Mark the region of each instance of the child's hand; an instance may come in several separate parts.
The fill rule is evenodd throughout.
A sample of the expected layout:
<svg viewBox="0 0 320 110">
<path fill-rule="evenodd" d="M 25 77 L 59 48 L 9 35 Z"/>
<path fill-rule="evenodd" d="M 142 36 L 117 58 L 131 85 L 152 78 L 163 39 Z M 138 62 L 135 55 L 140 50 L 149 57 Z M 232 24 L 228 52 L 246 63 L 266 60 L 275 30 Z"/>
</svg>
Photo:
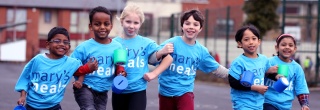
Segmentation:
<svg viewBox="0 0 320 110">
<path fill-rule="evenodd" d="M 304 105 L 305 106 L 302 106 L 301 110 L 310 110 L 308 106 Z"/>
<path fill-rule="evenodd" d="M 263 95 L 267 90 L 268 88 L 268 86 L 260 85 L 252 85 L 251 87 L 251 91 L 252 90 L 256 91 Z"/>
<path fill-rule="evenodd" d="M 144 76 L 143 76 L 145 80 L 149 82 L 157 77 L 157 75 L 151 72 L 147 72 L 149 73 L 144 74 Z"/>
<path fill-rule="evenodd" d="M 18 105 L 24 105 L 26 98 L 27 97 L 20 97 L 17 102 Z"/>
<path fill-rule="evenodd" d="M 173 43 L 168 43 L 158 52 L 161 52 L 161 55 L 166 55 L 172 53 L 173 53 L 174 49 Z"/>
<path fill-rule="evenodd" d="M 74 81 L 76 82 L 73 82 L 73 84 L 75 87 L 79 89 L 82 88 L 82 82 L 78 81 Z"/>
<path fill-rule="evenodd" d="M 267 70 L 267 74 L 272 74 L 277 73 L 278 69 L 278 66 L 276 65 L 277 66 L 272 66 Z"/>
<path fill-rule="evenodd" d="M 127 76 L 127 74 L 123 66 L 121 65 L 116 65 L 116 72 L 115 70 L 116 73 L 114 74 L 119 75 L 120 74 L 125 77 Z"/>
<path fill-rule="evenodd" d="M 126 71 L 122 71 L 121 74 L 122 76 L 126 77 L 127 75 Z"/>
<path fill-rule="evenodd" d="M 94 58 L 90 58 L 90 60 L 86 63 L 89 67 L 89 68 L 92 72 L 98 69 L 98 63 L 96 59 Z"/>
</svg>

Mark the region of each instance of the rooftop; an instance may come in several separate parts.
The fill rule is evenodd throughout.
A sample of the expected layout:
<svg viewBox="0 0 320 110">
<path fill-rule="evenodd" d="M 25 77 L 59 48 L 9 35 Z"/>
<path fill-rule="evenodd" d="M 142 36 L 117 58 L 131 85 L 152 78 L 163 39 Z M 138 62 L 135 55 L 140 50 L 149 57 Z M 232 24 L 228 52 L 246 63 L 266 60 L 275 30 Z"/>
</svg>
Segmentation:
<svg viewBox="0 0 320 110">
<path fill-rule="evenodd" d="M 97 6 L 103 6 L 111 10 L 123 9 L 125 5 L 125 1 L 127 0 L 0 0 L 0 7 L 3 6 L 9 6 L 23 7 L 42 8 L 54 8 L 73 9 L 89 9 L 93 8 Z"/>
</svg>

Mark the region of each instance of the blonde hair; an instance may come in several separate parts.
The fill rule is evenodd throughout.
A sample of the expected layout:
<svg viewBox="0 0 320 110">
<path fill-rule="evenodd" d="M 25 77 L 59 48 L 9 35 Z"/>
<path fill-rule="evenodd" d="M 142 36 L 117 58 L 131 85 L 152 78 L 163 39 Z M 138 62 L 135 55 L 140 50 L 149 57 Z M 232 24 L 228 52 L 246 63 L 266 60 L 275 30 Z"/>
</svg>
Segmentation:
<svg viewBox="0 0 320 110">
<path fill-rule="evenodd" d="M 123 10 L 120 16 L 120 19 L 121 21 L 127 16 L 131 13 L 133 13 L 137 14 L 140 18 L 141 25 L 144 21 L 145 19 L 145 18 L 144 14 L 140 7 L 139 7 L 136 5 L 132 5 L 134 4 L 130 5 L 127 5 Z"/>
</svg>

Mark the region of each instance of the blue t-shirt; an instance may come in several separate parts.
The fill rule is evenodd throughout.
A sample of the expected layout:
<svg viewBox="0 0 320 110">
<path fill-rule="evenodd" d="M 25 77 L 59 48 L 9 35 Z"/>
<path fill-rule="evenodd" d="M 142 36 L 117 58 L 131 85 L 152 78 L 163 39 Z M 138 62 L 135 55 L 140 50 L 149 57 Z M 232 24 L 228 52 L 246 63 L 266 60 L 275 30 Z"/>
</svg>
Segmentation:
<svg viewBox="0 0 320 110">
<path fill-rule="evenodd" d="M 122 93 L 131 93 L 146 90 L 147 86 L 147 82 L 148 81 L 144 80 L 143 75 L 148 72 L 149 72 L 148 62 L 149 60 L 149 56 L 153 54 L 153 53 L 157 51 L 158 45 L 152 40 L 148 38 L 138 35 L 134 37 L 129 39 L 124 39 L 120 37 L 119 36 L 114 38 L 115 41 L 117 41 L 122 44 L 123 48 L 126 48 L 128 52 L 128 61 L 126 65 L 125 66 L 125 71 L 127 72 L 128 86 Z"/>
<path fill-rule="evenodd" d="M 38 109 L 43 109 L 52 107 L 58 104 L 62 101 L 64 94 L 65 88 L 72 78 L 73 75 L 76 71 L 82 64 L 81 62 L 73 58 L 66 56 L 61 57 L 63 58 L 57 59 L 52 59 L 48 58 L 45 54 L 38 54 L 27 63 L 24 68 L 17 82 L 14 90 L 19 92 L 23 90 L 27 92 L 26 103 L 32 107 Z"/>
<path fill-rule="evenodd" d="M 173 57 L 173 61 L 169 68 L 167 68 L 164 72 L 159 75 L 159 93 L 164 96 L 181 96 L 186 93 L 189 92 L 193 92 L 194 86 L 194 82 L 196 74 L 196 72 L 198 69 L 206 73 L 212 72 L 218 68 L 220 64 L 218 64 L 215 60 L 210 54 L 206 48 L 197 41 L 194 45 L 190 45 L 184 42 L 181 36 L 177 36 L 167 40 L 160 45 L 160 49 L 161 48 L 166 45 L 165 44 L 169 43 L 173 43 L 174 47 L 174 52 L 170 55 Z"/>
<path fill-rule="evenodd" d="M 270 58 L 269 57 L 269 61 L 272 66 L 279 65 L 288 65 L 289 67 L 288 77 L 285 78 L 287 78 L 289 82 L 289 86 L 281 93 L 278 92 L 272 87 L 275 82 L 273 80 L 266 78 L 265 85 L 270 86 L 265 94 L 265 103 L 268 103 L 274 106 L 280 110 L 290 110 L 292 106 L 292 101 L 294 100 L 295 96 L 296 95 L 305 94 L 309 94 L 309 92 L 305 77 L 304 72 L 301 66 L 293 60 L 290 63 L 284 62 L 277 56 L 275 56 Z"/>
<path fill-rule="evenodd" d="M 109 90 L 110 90 L 114 76 L 115 67 L 113 61 L 113 56 L 114 50 L 118 49 L 122 49 L 122 48 L 121 44 L 113 40 L 108 44 L 102 44 L 97 42 L 93 39 L 89 39 L 77 46 L 71 55 L 71 57 L 73 57 L 80 60 L 83 64 L 85 64 L 91 59 L 89 58 L 94 58 L 97 60 L 98 64 L 98 69 L 90 74 L 86 74 L 83 83 L 90 87 L 92 89 L 99 92 L 105 92 Z M 75 77 L 76 81 L 79 77 Z"/>
<path fill-rule="evenodd" d="M 229 70 L 229 74 L 236 79 L 239 80 L 241 79 L 241 76 L 244 71 L 250 71 L 254 73 L 254 78 L 253 85 L 264 85 L 264 78 L 265 74 L 270 67 L 270 65 L 266 56 L 261 54 L 258 54 L 258 58 L 249 58 L 242 54 L 236 58 L 231 64 L 231 66 Z M 233 108 L 239 110 L 245 110 L 250 109 L 257 110 L 261 110 L 263 109 L 264 97 L 263 95 L 256 91 L 251 91 L 253 90 L 248 91 L 238 90 L 231 88 L 231 99 L 233 104 Z"/>
</svg>

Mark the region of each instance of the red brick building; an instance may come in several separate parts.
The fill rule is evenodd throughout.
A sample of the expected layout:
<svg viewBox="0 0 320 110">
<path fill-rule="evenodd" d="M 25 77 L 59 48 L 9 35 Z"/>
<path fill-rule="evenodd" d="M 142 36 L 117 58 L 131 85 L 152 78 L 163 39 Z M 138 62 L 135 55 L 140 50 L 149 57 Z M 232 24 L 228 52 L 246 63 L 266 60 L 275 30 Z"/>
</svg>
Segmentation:
<svg viewBox="0 0 320 110">
<path fill-rule="evenodd" d="M 86 39 L 90 38 L 91 33 L 88 29 L 89 20 L 88 13 L 91 8 L 98 6 L 104 6 L 108 8 L 111 12 L 115 14 L 122 9 L 125 5 L 125 1 L 121 0 L 117 0 L 116 2 L 112 0 L 93 0 L 95 1 L 87 0 L 31 0 L 0 0 L 0 26 L 2 27 L 19 23 L 23 23 L 27 22 L 26 24 L 0 30 L 0 44 L 14 41 L 22 39 L 25 39 L 27 43 L 26 48 L 26 57 L 27 61 L 28 61 L 39 52 L 41 48 L 45 48 L 45 42 L 47 38 L 47 34 L 52 27 L 57 26 L 62 26 L 66 28 L 70 33 L 71 40 Z"/>
</svg>

